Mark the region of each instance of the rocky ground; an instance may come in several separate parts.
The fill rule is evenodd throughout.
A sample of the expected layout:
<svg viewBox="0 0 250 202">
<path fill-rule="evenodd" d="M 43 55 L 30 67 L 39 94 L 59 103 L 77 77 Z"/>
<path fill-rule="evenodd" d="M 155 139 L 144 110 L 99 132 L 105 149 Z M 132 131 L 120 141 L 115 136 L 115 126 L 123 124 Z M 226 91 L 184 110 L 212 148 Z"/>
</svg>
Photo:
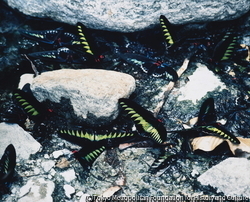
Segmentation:
<svg viewBox="0 0 250 202">
<path fill-rule="evenodd" d="M 122 197 L 131 196 L 135 197 L 166 196 L 182 197 L 187 201 L 191 201 L 191 197 L 201 197 L 211 200 L 212 196 L 228 201 L 245 201 L 250 198 L 248 178 L 249 159 L 235 157 L 226 144 L 215 153 L 204 152 L 194 153 L 183 144 L 187 138 L 181 134 L 175 132 L 167 134 L 167 141 L 175 144 L 173 148 L 166 148 L 180 154 L 177 160 L 157 174 L 151 174 L 149 170 L 152 164 L 159 154 L 159 149 L 148 145 L 124 149 L 120 146 L 104 152 L 98 157 L 89 171 L 85 170 L 74 157 L 72 152 L 81 148 L 77 145 L 69 142 L 57 136 L 56 129 L 61 127 L 63 123 L 59 121 L 51 123 L 45 123 L 46 133 L 37 133 L 32 128 L 32 122 L 26 122 L 25 130 L 15 124 L 0 122 L 0 129 L 1 137 L 5 137 L 1 143 L 1 154 L 9 142 L 17 145 L 17 156 L 16 175 L 10 187 L 10 194 L 4 194 L 1 199 L 8 202 L 16 201 L 20 202 L 47 201 L 64 202 L 88 201 L 88 196 L 111 196 Z M 249 70 L 239 71 L 233 68 L 219 74 L 211 70 L 206 52 L 194 55 L 190 60 L 190 52 L 186 50 L 181 50 L 181 54 L 169 59 L 176 70 L 185 66 L 185 58 L 189 58 L 187 68 L 169 92 L 172 83 L 163 79 L 150 76 L 144 73 L 141 69 L 127 64 L 118 57 L 120 51 L 128 46 L 138 52 L 149 53 L 144 47 L 157 48 L 156 43 L 160 42 L 159 30 L 155 29 L 131 34 L 109 33 L 93 30 L 93 35 L 97 40 L 100 50 L 104 52 L 108 61 L 102 64 L 100 68 L 128 73 L 136 79 L 136 88 L 131 97 L 145 108 L 154 113 L 163 123 L 167 131 L 182 130 L 184 125 L 190 125 L 190 120 L 197 116 L 202 102 L 209 97 L 214 97 L 218 119 L 221 123 L 240 137 L 249 138 Z M 1 114 L 7 114 L 9 107 L 13 104 L 11 100 L 12 91 L 18 86 L 20 76 L 24 73 L 34 73 L 29 63 L 22 55 L 32 51 L 45 50 L 49 48 L 20 36 L 19 29 L 35 29 L 40 26 L 46 29 L 59 27 L 63 24 L 42 21 L 20 17 L 8 10 L 0 13 L 5 17 L 0 26 L 2 35 L 0 47 L 3 52 L 1 58 Z M 57 64 L 36 60 L 35 65 L 40 72 L 63 68 L 82 68 L 81 65 L 67 64 Z M 108 126 L 109 130 L 127 129 L 135 130 L 130 121 L 121 114 L 115 123 Z M 239 42 L 249 44 L 249 14 L 239 21 L 242 36 Z M 213 33 L 220 34 L 223 30 L 211 29 L 217 26 L 213 26 L 205 30 L 196 30 L 196 32 L 208 34 Z M 180 34 L 190 33 L 190 27 L 179 27 Z M 229 23 L 222 23 L 221 27 L 226 28 Z M 164 50 L 164 47 L 160 46 L 159 50 Z M 152 44 L 148 39 L 154 39 Z M 249 158 L 247 151 L 245 157 Z"/>
</svg>

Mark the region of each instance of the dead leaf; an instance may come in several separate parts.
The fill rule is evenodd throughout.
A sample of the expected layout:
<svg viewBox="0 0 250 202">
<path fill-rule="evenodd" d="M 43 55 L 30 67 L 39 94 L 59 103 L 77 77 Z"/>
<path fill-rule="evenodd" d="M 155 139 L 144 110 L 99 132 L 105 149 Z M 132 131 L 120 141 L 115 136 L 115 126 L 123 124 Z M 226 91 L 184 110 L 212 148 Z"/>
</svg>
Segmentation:
<svg viewBox="0 0 250 202">
<path fill-rule="evenodd" d="M 59 168 L 64 168 L 69 167 L 70 162 L 65 158 L 61 158 L 56 164 L 55 166 Z"/>
<path fill-rule="evenodd" d="M 107 189 L 107 190 L 103 192 L 102 197 L 110 197 L 114 195 L 115 193 L 121 189 L 122 188 L 118 186 L 114 186 Z"/>
<path fill-rule="evenodd" d="M 208 152 L 208 151 L 212 151 L 219 145 L 226 140 L 223 139 L 218 137 L 212 136 L 201 136 L 203 137 L 198 137 L 193 139 L 191 142 L 191 146 L 193 151 L 198 150 L 198 149 L 201 150 Z"/>
<path fill-rule="evenodd" d="M 240 142 L 240 144 L 234 144 L 230 141 L 229 140 L 225 140 L 221 138 L 214 136 L 203 136 L 201 137 L 197 137 L 191 140 L 190 143 L 191 147 L 193 151 L 198 150 L 206 151 L 207 152 L 212 151 L 218 146 L 224 142 L 226 141 L 228 144 L 230 149 L 235 156 L 242 157 L 249 157 L 250 155 L 250 138 L 246 138 L 238 137 L 237 138 Z"/>
</svg>

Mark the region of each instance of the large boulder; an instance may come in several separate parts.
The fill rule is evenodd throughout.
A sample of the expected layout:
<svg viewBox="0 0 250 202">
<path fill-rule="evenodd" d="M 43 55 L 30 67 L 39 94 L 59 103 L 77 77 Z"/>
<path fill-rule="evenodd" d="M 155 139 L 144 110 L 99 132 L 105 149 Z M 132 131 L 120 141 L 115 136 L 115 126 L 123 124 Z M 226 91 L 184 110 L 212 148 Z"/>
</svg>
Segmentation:
<svg viewBox="0 0 250 202">
<path fill-rule="evenodd" d="M 54 108 L 56 113 L 65 117 L 69 122 L 73 121 L 82 122 L 92 125 L 102 125 L 108 123 L 117 117 L 118 113 L 118 99 L 124 97 L 129 97 L 131 93 L 135 90 L 135 79 L 131 76 L 127 74 L 118 72 L 99 69 L 83 69 L 79 70 L 67 69 L 62 69 L 43 73 L 39 76 L 35 77 L 31 85 L 31 89 L 38 100 L 41 101 L 49 100 L 50 102 L 55 103 Z"/>
<path fill-rule="evenodd" d="M 5 0 L 8 4 L 10 6 L 17 9 L 23 13 L 29 15 L 42 18 L 47 17 L 54 19 L 54 20 L 71 24 L 76 24 L 78 21 L 83 23 L 90 28 L 113 31 L 130 32 L 144 29 L 159 23 L 158 19 L 160 15 L 165 15 L 173 24 L 181 24 L 193 22 L 203 22 L 234 19 L 246 13 L 250 8 L 249 0 L 237 0 L 239 1 L 229 0 L 216 1 L 210 0 L 205 1 L 183 0 L 172 0 L 168 1 L 148 0 L 134 1 L 136 0 L 111 0 L 107 1 L 89 0 L 82 1 L 76 0 L 70 0 L 66 1 L 60 0 L 52 0 L 48 1 L 32 0 L 27 1 L 23 0 Z"/>
<path fill-rule="evenodd" d="M 236 201 L 238 200 L 236 199 L 244 201 L 250 197 L 250 183 L 249 174 L 250 160 L 243 158 L 229 158 L 214 166 L 198 177 L 198 181 L 203 185 L 209 185 L 217 189 L 218 192 L 223 192 L 225 196 L 227 196 L 228 201 L 229 200 Z"/>
</svg>

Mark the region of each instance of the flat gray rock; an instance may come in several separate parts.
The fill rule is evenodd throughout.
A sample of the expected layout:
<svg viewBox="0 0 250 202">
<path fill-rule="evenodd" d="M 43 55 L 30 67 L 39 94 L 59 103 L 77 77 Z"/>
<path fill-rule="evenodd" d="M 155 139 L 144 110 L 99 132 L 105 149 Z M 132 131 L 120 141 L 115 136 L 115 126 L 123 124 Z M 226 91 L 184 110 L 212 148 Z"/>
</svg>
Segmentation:
<svg viewBox="0 0 250 202">
<path fill-rule="evenodd" d="M 155 0 L 142 0 L 138 1 L 134 0 L 111 0 L 107 1 L 89 0 L 82 1 L 74 0 L 62 1 L 64 0 L 52 0 L 48 1 L 34 0 L 24 1 L 26 0 L 4 0 L 12 7 L 27 15 L 44 18 L 48 17 L 61 22 L 72 24 L 76 24 L 77 22 L 81 22 L 90 28 L 114 31 L 129 32 L 136 31 L 151 27 L 159 23 L 159 16 L 164 15 L 174 24 L 182 24 L 196 22 L 203 22 L 234 19 L 246 13 L 250 8 L 249 0 L 224 0 L 218 1 L 208 0 L 204 1 L 182 0 L 157 1 Z"/>
<path fill-rule="evenodd" d="M 40 150 L 41 146 L 32 136 L 17 124 L 11 124 L 2 122 L 1 124 L 0 122 L 0 134 L 1 138 L 0 145 L 0 155 L 2 155 L 3 154 L 5 149 L 9 144 L 13 144 L 16 150 L 17 156 L 17 161 L 18 161 L 22 159 L 28 159 L 31 154 L 34 154 Z"/>
<path fill-rule="evenodd" d="M 55 112 L 67 118 L 67 120 L 76 120 L 86 122 L 92 125 L 101 125 L 109 122 L 116 118 L 118 114 L 118 98 L 129 97 L 131 93 L 135 90 L 135 79 L 130 75 L 113 71 L 98 69 L 83 69 L 79 70 L 67 69 L 62 69 L 43 73 L 34 79 L 31 85 L 31 89 L 36 97 L 39 101 L 50 100 L 51 102 L 56 103 L 53 108 Z"/>
<path fill-rule="evenodd" d="M 40 202 L 53 202 L 52 194 L 54 190 L 55 186 L 54 182 L 46 180 L 42 178 L 38 178 L 32 177 L 27 183 L 27 184 L 20 188 L 20 196 L 21 196 L 18 202 L 35 202 L 33 201 Z"/>
<path fill-rule="evenodd" d="M 203 185 L 209 185 L 215 188 L 217 188 L 217 192 L 222 192 L 227 196 L 234 197 L 236 196 L 241 197 L 239 196 L 246 197 L 250 198 L 250 180 L 249 176 L 250 160 L 249 160 L 245 158 L 235 158 L 231 157 L 233 158 L 229 158 L 214 166 L 198 177 L 198 181 Z"/>
</svg>

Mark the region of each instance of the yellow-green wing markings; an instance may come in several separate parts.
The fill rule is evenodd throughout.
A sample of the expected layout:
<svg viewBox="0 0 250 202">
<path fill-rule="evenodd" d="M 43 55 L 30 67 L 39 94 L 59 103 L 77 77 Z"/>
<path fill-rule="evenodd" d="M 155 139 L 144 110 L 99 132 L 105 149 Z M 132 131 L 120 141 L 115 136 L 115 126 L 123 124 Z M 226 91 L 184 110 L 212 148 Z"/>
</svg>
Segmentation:
<svg viewBox="0 0 250 202">
<path fill-rule="evenodd" d="M 150 138 L 154 140 L 158 143 L 163 143 L 164 141 L 163 139 L 166 134 L 165 131 L 166 133 L 164 126 L 163 127 L 151 113 L 137 104 L 133 102 L 128 99 L 123 98 L 119 100 L 119 102 L 122 107 L 138 126 L 142 128 L 144 132 L 148 133 L 150 136 Z"/>
<path fill-rule="evenodd" d="M 107 134 L 91 134 L 87 132 L 78 130 L 60 130 L 61 135 L 62 134 L 66 134 L 67 135 L 76 137 L 84 139 L 91 141 L 100 141 L 108 139 L 122 138 L 125 137 L 132 137 L 136 134 L 132 133 L 125 133 L 120 132 L 120 133 L 115 132 L 111 132 Z"/>
<path fill-rule="evenodd" d="M 39 115 L 39 112 L 25 99 L 19 94 L 21 93 L 15 92 L 14 95 L 17 100 L 24 109 L 29 115 L 34 116 Z"/>
<path fill-rule="evenodd" d="M 229 60 L 232 55 L 237 44 L 237 41 L 238 37 L 232 34 L 233 29 L 232 31 L 231 29 L 231 31 L 227 32 L 223 39 L 221 40 L 225 41 L 228 40 L 228 46 L 221 60 Z"/>
<path fill-rule="evenodd" d="M 0 161 L 0 183 L 3 183 L 9 181 L 13 176 L 16 164 L 16 152 L 14 147 L 11 143 L 5 150 L 3 155 Z"/>
<path fill-rule="evenodd" d="M 210 134 L 214 135 L 213 134 L 224 139 L 228 139 L 230 141 L 235 144 L 240 144 L 240 141 L 231 133 L 224 128 L 218 125 L 214 126 L 215 125 L 211 125 L 207 126 L 199 126 L 194 128 L 202 129 L 202 132 L 212 135 Z"/>
<path fill-rule="evenodd" d="M 84 32 L 86 31 L 86 27 L 81 23 L 78 22 L 77 24 L 77 28 L 80 41 L 80 44 L 84 46 L 83 47 L 85 51 L 86 52 L 92 55 L 94 55 L 93 51 L 92 51 L 90 46 L 88 42 Z"/>
<path fill-rule="evenodd" d="M 160 24 L 162 29 L 163 35 L 165 39 L 168 46 L 172 46 L 174 43 L 174 41 L 170 32 L 169 27 L 170 23 L 169 22 L 165 16 L 161 15 L 160 18 Z"/>
<path fill-rule="evenodd" d="M 88 162 L 90 163 L 94 161 L 102 152 L 106 149 L 105 146 L 103 146 L 94 150 L 82 157 L 83 158 Z"/>
</svg>

